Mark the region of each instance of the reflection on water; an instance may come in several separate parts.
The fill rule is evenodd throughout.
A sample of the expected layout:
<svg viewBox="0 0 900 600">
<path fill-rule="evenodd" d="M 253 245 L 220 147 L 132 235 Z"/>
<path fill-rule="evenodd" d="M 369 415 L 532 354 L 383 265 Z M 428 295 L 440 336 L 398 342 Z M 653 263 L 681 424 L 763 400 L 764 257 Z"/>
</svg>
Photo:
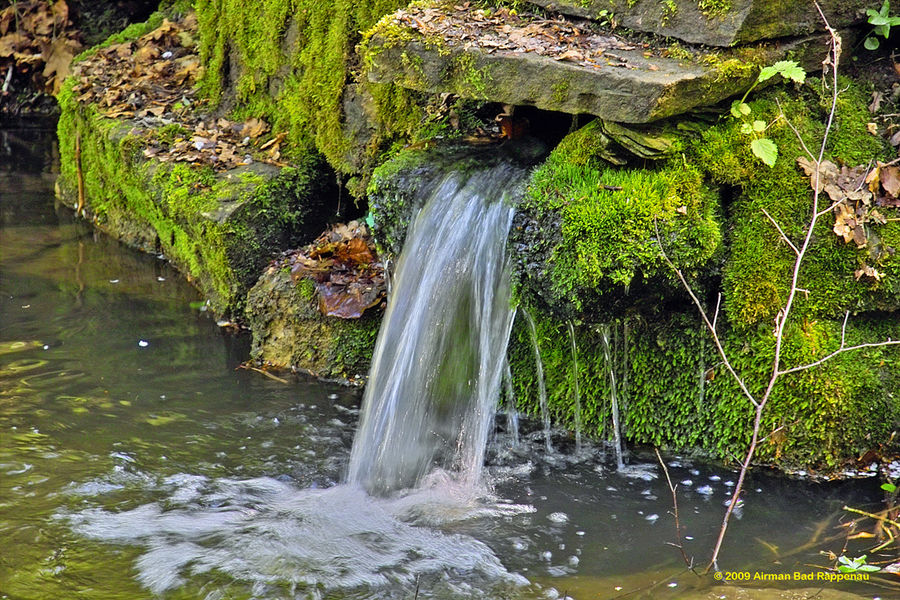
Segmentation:
<svg viewBox="0 0 900 600">
<path fill-rule="evenodd" d="M 579 461 L 542 453 L 542 431 L 525 432 L 518 448 L 501 432 L 491 445 L 485 489 L 465 492 L 438 472 L 416 493 L 375 500 L 338 481 L 345 472 L 360 402 L 356 391 L 308 381 L 286 385 L 236 369 L 246 350 L 246 340 L 220 331 L 209 317 L 190 307 L 200 298 L 163 260 L 131 252 L 72 221 L 69 211 L 53 209 L 53 153 L 48 130 L 6 128 L 0 140 L 0 539 L 0 599 L 51 599 L 414 598 L 470 598 L 532 598 L 568 595 L 577 598 L 706 598 L 713 582 L 686 573 L 680 555 L 665 543 L 674 539 L 668 490 L 652 462 L 625 475 L 608 472 L 599 449 L 587 448 Z M 840 551 L 843 539 L 832 540 L 843 503 L 863 506 L 877 497 L 873 485 L 839 486 L 787 482 L 757 474 L 749 488 L 741 518 L 733 523 L 722 563 L 746 570 L 808 572 L 822 550 Z M 672 459 L 670 469 L 681 492 L 680 506 L 687 553 L 705 559 L 734 475 Z M 552 446 L 565 449 L 571 442 L 558 436 Z"/>
</svg>

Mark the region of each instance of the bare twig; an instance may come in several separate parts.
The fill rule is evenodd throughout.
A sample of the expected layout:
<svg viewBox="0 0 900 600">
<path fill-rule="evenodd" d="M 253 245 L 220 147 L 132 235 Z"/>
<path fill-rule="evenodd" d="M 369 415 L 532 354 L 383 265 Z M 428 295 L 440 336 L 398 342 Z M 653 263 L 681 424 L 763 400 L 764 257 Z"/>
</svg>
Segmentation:
<svg viewBox="0 0 900 600">
<path fill-rule="evenodd" d="M 761 209 L 764 214 L 770 221 L 777 230 L 781 236 L 783 240 L 787 243 L 794 252 L 794 253 L 799 255 L 799 250 L 794 244 L 787 236 L 774 218 L 763 208 Z"/>
<path fill-rule="evenodd" d="M 682 532 L 680 522 L 678 508 L 676 488 L 672 482 L 667 468 L 659 452 L 658 448 L 655 448 L 656 455 L 665 475 L 667 483 L 671 493 L 673 501 L 673 509 L 672 514 L 675 520 L 675 524 L 677 540 L 677 544 L 668 542 L 668 544 L 678 549 L 688 569 L 696 574 L 692 558 L 689 559 L 684 549 Z"/>
</svg>

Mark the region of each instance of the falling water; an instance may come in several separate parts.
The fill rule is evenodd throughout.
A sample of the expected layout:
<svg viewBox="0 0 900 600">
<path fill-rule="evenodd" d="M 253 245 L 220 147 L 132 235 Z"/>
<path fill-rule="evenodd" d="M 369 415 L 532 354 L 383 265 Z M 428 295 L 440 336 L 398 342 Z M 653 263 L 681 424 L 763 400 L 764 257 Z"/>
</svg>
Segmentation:
<svg viewBox="0 0 900 600">
<path fill-rule="evenodd" d="M 582 441 L 581 435 L 582 427 L 582 413 L 579 387 L 577 346 L 573 322 L 570 319 L 568 326 L 572 350 L 573 366 L 575 417 L 575 426 L 576 454 L 581 455 Z"/>
<path fill-rule="evenodd" d="M 506 407 L 507 429 L 511 437 L 511 442 L 513 446 L 518 446 L 520 441 L 519 436 L 519 420 L 517 408 L 515 402 L 515 394 L 513 384 L 511 369 L 508 360 L 504 363 L 504 382 L 506 390 Z"/>
<path fill-rule="evenodd" d="M 455 172 L 442 181 L 411 224 L 396 270 L 393 290 L 377 342 L 358 429 L 351 453 L 348 481 L 378 495 L 418 485 L 428 473 L 438 468 L 456 472 L 462 483 L 473 486 L 479 481 L 485 448 L 499 394 L 504 358 L 514 314 L 510 307 L 509 264 L 505 245 L 514 209 L 509 199 L 514 183 L 522 179 L 522 171 L 503 165 L 465 177 Z"/>
<path fill-rule="evenodd" d="M 618 400 L 615 369 L 613 359 L 611 354 L 609 341 L 610 329 L 608 325 L 601 326 L 601 337 L 603 348 L 610 384 L 610 397 L 614 444 L 617 466 L 620 470 L 624 467 L 623 452 L 621 437 Z"/>
<path fill-rule="evenodd" d="M 536 376 L 538 388 L 539 402 L 543 424 L 546 451 L 551 454 L 553 450 L 550 437 L 550 419 L 544 375 L 543 366 L 538 340 L 535 323 L 532 317 L 527 311 L 523 310 L 522 312 L 528 324 L 535 357 L 536 369 Z"/>
</svg>

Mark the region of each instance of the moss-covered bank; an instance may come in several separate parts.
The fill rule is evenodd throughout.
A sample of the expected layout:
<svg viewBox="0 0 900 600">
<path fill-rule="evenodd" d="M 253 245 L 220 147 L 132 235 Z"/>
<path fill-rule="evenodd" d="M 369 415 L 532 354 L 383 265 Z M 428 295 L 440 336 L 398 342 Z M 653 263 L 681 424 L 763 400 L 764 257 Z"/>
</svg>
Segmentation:
<svg viewBox="0 0 900 600">
<path fill-rule="evenodd" d="M 258 163 L 218 174 L 210 168 L 145 158 L 143 152 L 145 136 L 153 133 L 133 122 L 103 117 L 95 105 L 81 103 L 71 92 L 71 79 L 58 97 L 62 110 L 58 128 L 62 161 L 58 189 L 61 197 L 70 207 L 78 203 L 79 178 L 83 184 L 86 214 L 99 228 L 126 243 L 149 252 L 162 253 L 190 278 L 209 300 L 216 312 L 237 312 L 242 308 L 247 292 L 274 251 L 295 246 L 318 233 L 324 225 L 323 206 L 331 192 L 322 161 L 311 155 L 289 168 L 282 169 Z"/>
</svg>

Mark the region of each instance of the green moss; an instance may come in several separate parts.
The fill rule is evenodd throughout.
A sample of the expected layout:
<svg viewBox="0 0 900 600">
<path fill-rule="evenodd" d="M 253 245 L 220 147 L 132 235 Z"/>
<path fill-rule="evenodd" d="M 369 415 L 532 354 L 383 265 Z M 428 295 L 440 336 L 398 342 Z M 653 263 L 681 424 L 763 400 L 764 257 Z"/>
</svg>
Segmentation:
<svg viewBox="0 0 900 600">
<path fill-rule="evenodd" d="M 699 0 L 698 7 L 703 15 L 710 19 L 721 17 L 724 17 L 732 8 L 732 3 L 728 0 Z"/>
<path fill-rule="evenodd" d="M 200 87 L 204 94 L 215 101 L 222 99 L 227 89 L 234 93 L 238 115 L 264 117 L 278 130 L 287 132 L 289 143 L 305 150 L 315 146 L 338 171 L 352 172 L 357 169 L 348 158 L 353 142 L 342 127 L 344 91 L 358 65 L 354 61 L 354 48 L 361 38 L 360 32 L 369 29 L 384 15 L 405 4 L 402 0 L 375 0 L 360 3 L 349 0 L 327 3 L 311 0 L 270 0 L 250 4 L 237 0 L 198 0 L 196 5 L 201 34 L 200 45 L 201 59 L 206 68 Z M 395 105 L 395 119 L 399 106 Z"/>
<path fill-rule="evenodd" d="M 298 243 L 321 230 L 323 209 L 330 187 L 323 180 L 322 160 L 310 155 L 293 167 L 279 170 L 259 165 L 244 168 L 244 172 L 217 174 L 210 169 L 183 163 L 163 163 L 143 158 L 143 132 L 135 130 L 128 124 L 101 116 L 93 105 L 81 105 L 74 99 L 68 82 L 59 96 L 62 112 L 58 126 L 61 157 L 60 193 L 74 204 L 79 169 L 74 159 L 76 140 L 80 139 L 82 172 L 89 215 L 100 228 L 131 245 L 152 252 L 163 253 L 195 282 L 218 312 L 238 311 L 244 303 L 244 297 L 273 251 Z M 162 137 L 179 133 L 172 127 L 156 133 Z"/>
<path fill-rule="evenodd" d="M 681 451 L 691 448 L 730 462 L 747 451 L 754 412 L 722 365 L 696 315 L 671 314 L 664 321 L 639 320 L 619 321 L 606 329 L 617 386 L 624 434 L 629 443 L 645 444 Z M 823 367 L 783 378 L 770 401 L 762 429 L 764 435 L 784 427 L 760 446 L 756 460 L 785 467 L 834 468 L 889 439 L 894 422 L 900 415 L 900 407 L 893 395 L 900 366 L 900 350 L 882 348 L 844 355 Z M 585 433 L 603 439 L 611 439 L 610 374 L 602 342 L 603 326 L 576 327 L 579 384 Z M 538 315 L 537 328 L 551 411 L 557 422 L 574 426 L 574 368 L 567 324 Z M 758 393 L 765 382 L 772 355 L 771 327 L 763 325 L 745 333 L 724 330 L 723 339 L 737 370 L 747 376 L 752 390 Z M 798 324 L 786 333 L 785 360 L 788 366 L 815 359 L 839 346 L 841 324 L 832 320 Z M 519 409 L 535 416 L 539 410 L 534 372 L 534 355 L 526 325 L 515 323 L 509 356 Z M 848 328 L 848 343 L 899 336 L 900 326 L 897 319 L 870 319 L 853 320 Z"/>
<path fill-rule="evenodd" d="M 513 229 L 512 244 L 519 248 L 519 290 L 540 287 L 545 301 L 559 314 L 588 310 L 597 312 L 599 306 L 616 314 L 613 306 L 621 301 L 623 292 L 652 280 L 666 288 L 665 279 L 671 276 L 660 255 L 656 241 L 657 228 L 665 241 L 669 255 L 681 268 L 692 271 L 703 267 L 719 248 L 721 237 L 717 215 L 718 199 L 713 190 L 704 184 L 702 172 L 680 159 L 664 160 L 660 166 L 624 168 L 614 166 L 596 157 L 609 143 L 600 135 L 596 121 L 567 137 L 533 175 L 520 210 L 529 220 Z M 541 270 L 534 272 L 530 265 L 543 265 Z"/>
<path fill-rule="evenodd" d="M 723 278 L 726 311 L 735 324 L 748 324 L 770 321 L 786 300 L 795 256 L 762 212 L 766 211 L 781 224 L 787 235 L 799 245 L 812 209 L 809 181 L 796 165 L 795 158 L 805 154 L 793 132 L 779 115 L 778 100 L 787 116 L 803 137 L 808 147 L 817 151 L 817 140 L 823 139 L 825 115 L 822 102 L 813 91 L 817 85 L 814 81 L 800 97 L 780 90 L 769 91 L 752 103 L 754 117 L 773 123 L 765 133 L 778 145 L 780 157 L 771 170 L 753 156 L 749 149 L 749 137 L 739 131 L 739 121 L 729 118 L 705 132 L 692 151 L 697 164 L 703 166 L 715 182 L 736 188 L 737 199 L 731 208 L 730 251 Z M 830 231 L 835 221 L 829 213 L 819 219 L 811 247 L 798 284 L 810 293 L 801 294 L 795 307 L 799 315 L 809 318 L 834 317 L 846 311 L 893 309 L 900 303 L 900 258 L 885 248 L 900 248 L 900 222 L 872 227 L 873 236 L 881 240 L 881 246 L 861 249 L 845 243 Z M 886 156 L 881 140 L 867 132 L 868 114 L 865 99 L 855 86 L 845 81 L 826 157 L 853 166 Z M 875 265 L 884 275 L 881 281 L 856 280 L 853 272 L 863 264 Z"/>
</svg>

